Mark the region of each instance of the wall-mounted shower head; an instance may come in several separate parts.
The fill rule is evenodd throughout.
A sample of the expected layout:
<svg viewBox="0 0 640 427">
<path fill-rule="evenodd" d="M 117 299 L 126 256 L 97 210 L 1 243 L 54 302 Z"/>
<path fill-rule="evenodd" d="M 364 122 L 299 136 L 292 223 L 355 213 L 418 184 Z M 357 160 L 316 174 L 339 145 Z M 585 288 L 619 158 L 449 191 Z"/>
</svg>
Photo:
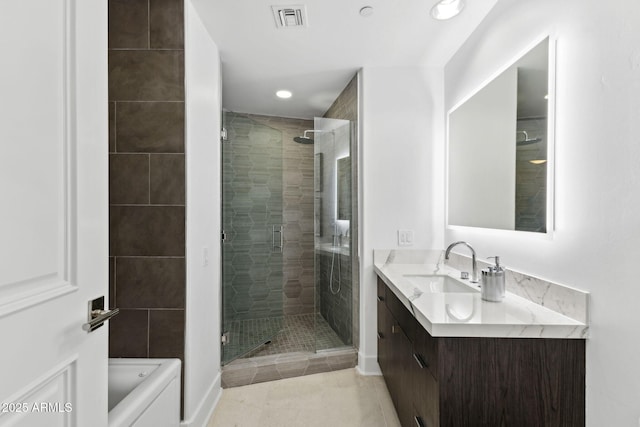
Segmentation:
<svg viewBox="0 0 640 427">
<path fill-rule="evenodd" d="M 315 141 L 311 138 L 306 136 L 297 136 L 299 137 L 294 137 L 293 140 L 298 143 L 305 144 L 313 144 L 314 142 Z"/>
<path fill-rule="evenodd" d="M 539 138 L 530 138 L 527 132 L 525 131 L 517 131 L 516 134 L 520 134 L 524 136 L 524 139 L 520 139 L 516 138 L 516 145 L 519 146 L 523 146 L 533 144 L 541 141 L 543 139 Z"/>
<path fill-rule="evenodd" d="M 332 130 L 305 130 L 303 136 L 295 137 L 293 139 L 295 142 L 303 144 L 312 144 L 314 143 L 314 139 L 313 139 L 306 134 L 311 133 L 332 133 L 333 135 L 334 131 Z"/>
</svg>

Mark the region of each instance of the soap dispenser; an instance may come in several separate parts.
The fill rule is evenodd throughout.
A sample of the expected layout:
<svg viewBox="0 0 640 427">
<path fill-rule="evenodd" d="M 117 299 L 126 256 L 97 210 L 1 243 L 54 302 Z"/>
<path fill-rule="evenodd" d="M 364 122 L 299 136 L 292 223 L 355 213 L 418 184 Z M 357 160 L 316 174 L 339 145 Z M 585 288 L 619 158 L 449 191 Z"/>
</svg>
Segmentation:
<svg viewBox="0 0 640 427">
<path fill-rule="evenodd" d="M 499 302 L 505 297 L 505 274 L 504 270 L 500 265 L 500 260 L 498 256 L 488 258 L 495 258 L 495 265 L 482 270 L 481 298 L 486 301 Z"/>
</svg>

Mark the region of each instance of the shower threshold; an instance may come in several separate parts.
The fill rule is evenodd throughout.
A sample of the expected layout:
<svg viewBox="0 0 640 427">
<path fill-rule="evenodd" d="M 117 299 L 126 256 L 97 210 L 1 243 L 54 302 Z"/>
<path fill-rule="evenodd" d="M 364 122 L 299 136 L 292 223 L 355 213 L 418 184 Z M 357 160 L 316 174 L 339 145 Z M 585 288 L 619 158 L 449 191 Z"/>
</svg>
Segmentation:
<svg viewBox="0 0 640 427">
<path fill-rule="evenodd" d="M 321 350 L 317 352 L 297 352 L 238 359 L 222 367 L 222 388 L 228 388 L 288 378 L 352 368 L 357 365 L 357 350 L 351 346 L 342 348 Z"/>
</svg>

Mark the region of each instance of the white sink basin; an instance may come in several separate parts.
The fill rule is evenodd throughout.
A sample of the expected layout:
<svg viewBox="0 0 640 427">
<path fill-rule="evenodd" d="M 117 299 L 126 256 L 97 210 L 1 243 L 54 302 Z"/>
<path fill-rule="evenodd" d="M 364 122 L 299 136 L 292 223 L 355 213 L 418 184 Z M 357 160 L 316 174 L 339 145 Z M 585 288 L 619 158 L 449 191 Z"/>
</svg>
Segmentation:
<svg viewBox="0 0 640 427">
<path fill-rule="evenodd" d="M 404 275 L 408 280 L 422 292 L 439 293 L 479 293 L 479 288 L 469 286 L 447 275 Z"/>
</svg>

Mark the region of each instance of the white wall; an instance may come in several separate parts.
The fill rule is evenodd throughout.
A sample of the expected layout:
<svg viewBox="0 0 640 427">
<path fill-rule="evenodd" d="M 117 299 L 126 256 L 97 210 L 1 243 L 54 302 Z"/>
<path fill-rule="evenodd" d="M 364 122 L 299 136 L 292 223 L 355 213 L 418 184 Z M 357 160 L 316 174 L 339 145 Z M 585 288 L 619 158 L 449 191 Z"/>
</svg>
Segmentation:
<svg viewBox="0 0 640 427">
<path fill-rule="evenodd" d="M 450 108 L 496 70 L 545 33 L 557 38 L 556 169 L 555 231 L 551 238 L 522 233 L 464 229 L 446 230 L 446 242 L 465 239 L 476 248 L 480 257 L 498 254 L 506 266 L 591 292 L 591 336 L 587 343 L 587 426 L 638 426 L 640 414 L 640 368 L 637 312 L 640 299 L 640 287 L 636 281 L 640 238 L 640 144 L 638 140 L 640 107 L 640 2 L 620 0 L 599 1 L 591 0 L 501 0 L 467 42 L 445 68 L 446 97 L 445 108 Z"/>
<path fill-rule="evenodd" d="M 221 392 L 220 383 L 220 281 L 221 273 L 220 258 L 220 134 L 221 122 L 220 73 L 219 53 L 216 45 L 210 37 L 191 2 L 185 1 L 185 76 L 186 98 L 186 143 L 187 277 L 185 368 L 185 398 L 184 425 L 204 426 Z M 206 261 L 204 251 L 208 252 Z"/>
<path fill-rule="evenodd" d="M 361 181 L 359 199 L 361 214 L 360 280 L 361 284 L 359 369 L 365 373 L 377 373 L 376 308 L 376 278 L 373 268 L 373 250 L 398 248 L 397 229 L 414 229 L 415 239 L 414 248 L 442 247 L 442 227 L 434 228 L 433 222 L 436 217 L 442 225 L 442 212 L 433 205 L 434 195 L 442 196 L 442 191 L 433 187 L 432 175 L 436 169 L 440 175 L 443 171 L 441 166 L 433 167 L 434 154 L 442 154 L 442 149 L 431 144 L 432 134 L 442 132 L 441 124 L 436 128 L 432 125 L 441 97 L 438 91 L 429 92 L 429 88 L 439 76 L 435 71 L 418 68 L 365 68 L 361 71 L 362 81 L 360 93 L 360 169 Z"/>
<path fill-rule="evenodd" d="M 448 147 L 448 224 L 457 225 L 494 228 L 511 230 L 515 229 L 516 172 L 516 146 L 514 142 L 516 131 L 518 82 L 517 81 L 517 67 L 510 67 L 498 76 L 449 114 Z"/>
</svg>

